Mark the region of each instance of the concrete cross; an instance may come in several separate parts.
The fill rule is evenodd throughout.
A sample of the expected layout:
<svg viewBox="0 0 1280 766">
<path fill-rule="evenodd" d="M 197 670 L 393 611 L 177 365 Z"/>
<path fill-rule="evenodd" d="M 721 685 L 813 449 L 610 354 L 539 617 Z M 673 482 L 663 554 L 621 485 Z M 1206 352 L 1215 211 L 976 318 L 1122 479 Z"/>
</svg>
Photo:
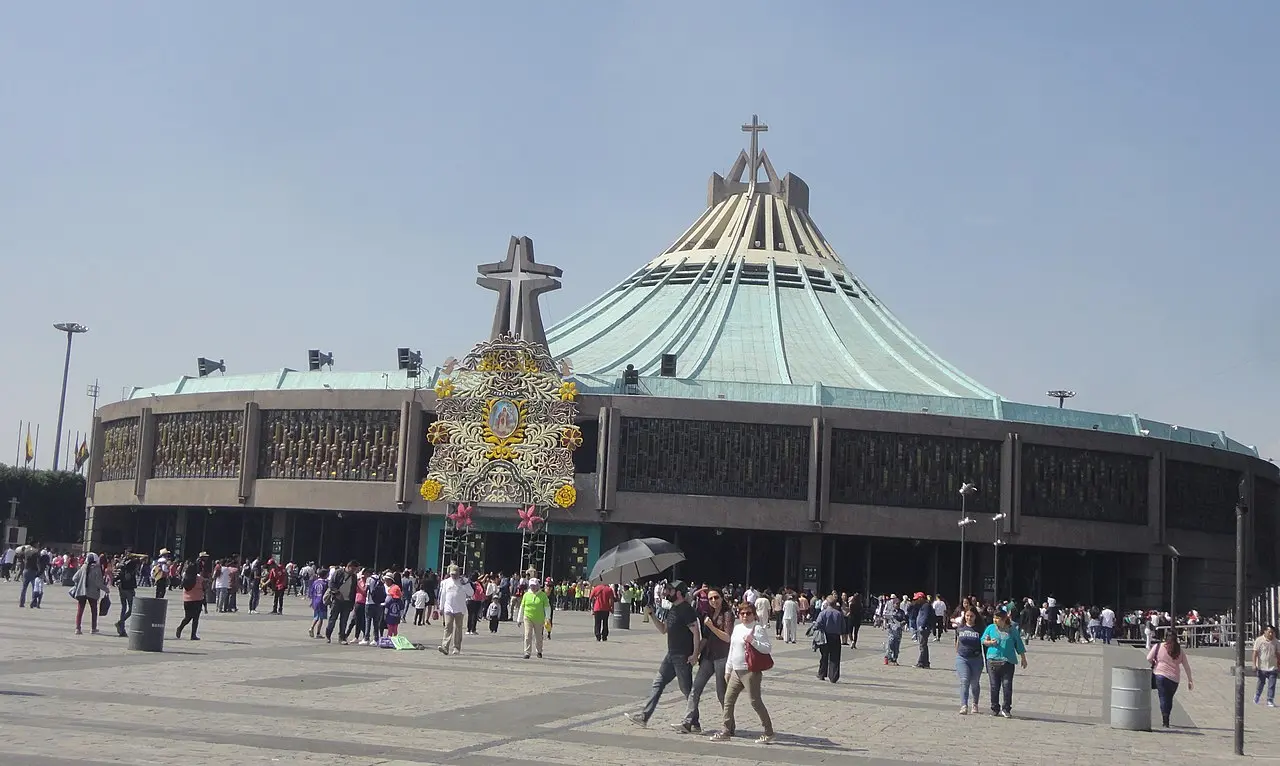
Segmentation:
<svg viewBox="0 0 1280 766">
<path fill-rule="evenodd" d="M 741 125 L 741 131 L 751 133 L 750 158 L 750 172 L 749 181 L 755 183 L 759 160 L 759 151 L 758 142 L 759 134 L 768 131 L 768 126 L 759 122 L 758 115 L 753 114 L 751 123 Z"/>
<path fill-rule="evenodd" d="M 512 236 L 505 261 L 478 266 L 478 285 L 498 292 L 499 296 L 490 338 L 508 334 L 545 346 L 547 342 L 538 304 L 539 294 L 560 288 L 558 278 L 564 273 L 557 267 L 535 263 L 533 242 L 530 238 Z"/>
</svg>

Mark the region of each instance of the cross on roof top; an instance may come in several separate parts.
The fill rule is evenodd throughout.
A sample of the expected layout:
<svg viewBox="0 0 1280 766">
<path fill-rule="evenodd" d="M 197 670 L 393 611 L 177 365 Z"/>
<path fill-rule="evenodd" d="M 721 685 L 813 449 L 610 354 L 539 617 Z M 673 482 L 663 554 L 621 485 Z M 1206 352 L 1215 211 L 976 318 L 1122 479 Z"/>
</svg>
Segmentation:
<svg viewBox="0 0 1280 766">
<path fill-rule="evenodd" d="M 542 293 L 560 288 L 560 282 L 556 278 L 562 276 L 562 270 L 554 266 L 537 264 L 534 259 L 534 248 L 531 238 L 511 236 L 507 256 L 502 262 L 479 265 L 477 284 L 488 289 L 495 290 L 499 295 L 490 338 L 506 334 L 546 346 L 545 328 L 541 318 L 537 298 Z"/>
<path fill-rule="evenodd" d="M 754 183 L 759 165 L 759 149 L 758 142 L 759 134 L 768 131 L 768 126 L 759 122 L 758 115 L 753 114 L 751 123 L 741 125 L 741 131 L 751 133 L 751 141 L 749 157 L 750 163 L 749 182 Z"/>
</svg>

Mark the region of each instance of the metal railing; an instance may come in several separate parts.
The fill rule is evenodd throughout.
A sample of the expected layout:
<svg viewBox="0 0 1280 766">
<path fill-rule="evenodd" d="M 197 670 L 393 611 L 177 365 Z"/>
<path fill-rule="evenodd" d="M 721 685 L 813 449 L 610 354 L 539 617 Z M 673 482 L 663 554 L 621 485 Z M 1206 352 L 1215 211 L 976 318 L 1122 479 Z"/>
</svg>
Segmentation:
<svg viewBox="0 0 1280 766">
<path fill-rule="evenodd" d="M 1176 630 L 1180 643 L 1189 647 L 1222 646 L 1220 647 L 1235 646 L 1235 623 L 1225 622 L 1223 623 L 1181 624 L 1176 627 L 1165 625 L 1154 628 L 1153 642 L 1163 641 L 1169 630 Z M 1260 633 L 1260 627 L 1251 621 L 1246 623 L 1246 642 Z"/>
</svg>

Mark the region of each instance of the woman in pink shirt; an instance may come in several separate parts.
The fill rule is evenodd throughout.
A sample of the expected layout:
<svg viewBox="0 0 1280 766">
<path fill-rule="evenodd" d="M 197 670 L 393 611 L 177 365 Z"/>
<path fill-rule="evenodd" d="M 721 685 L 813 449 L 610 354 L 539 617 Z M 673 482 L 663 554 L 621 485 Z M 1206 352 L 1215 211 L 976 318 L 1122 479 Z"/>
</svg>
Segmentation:
<svg viewBox="0 0 1280 766">
<path fill-rule="evenodd" d="M 1146 657 L 1152 665 L 1155 687 L 1158 693 L 1163 726 L 1168 729 L 1172 704 L 1184 669 L 1187 676 L 1188 689 L 1194 689 L 1189 661 L 1185 652 L 1179 642 L 1175 631 L 1170 630 L 1165 640 L 1152 648 Z"/>
</svg>

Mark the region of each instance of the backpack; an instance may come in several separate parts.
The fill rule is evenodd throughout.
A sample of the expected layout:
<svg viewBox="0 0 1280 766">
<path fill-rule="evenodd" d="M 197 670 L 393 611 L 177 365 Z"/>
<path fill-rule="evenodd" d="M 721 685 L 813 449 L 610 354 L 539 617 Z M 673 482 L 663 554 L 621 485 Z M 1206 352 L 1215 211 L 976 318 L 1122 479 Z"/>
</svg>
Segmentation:
<svg viewBox="0 0 1280 766">
<path fill-rule="evenodd" d="M 192 563 L 187 566 L 183 573 L 181 582 L 183 590 L 190 590 L 195 587 L 198 573 L 196 564 Z"/>
</svg>

